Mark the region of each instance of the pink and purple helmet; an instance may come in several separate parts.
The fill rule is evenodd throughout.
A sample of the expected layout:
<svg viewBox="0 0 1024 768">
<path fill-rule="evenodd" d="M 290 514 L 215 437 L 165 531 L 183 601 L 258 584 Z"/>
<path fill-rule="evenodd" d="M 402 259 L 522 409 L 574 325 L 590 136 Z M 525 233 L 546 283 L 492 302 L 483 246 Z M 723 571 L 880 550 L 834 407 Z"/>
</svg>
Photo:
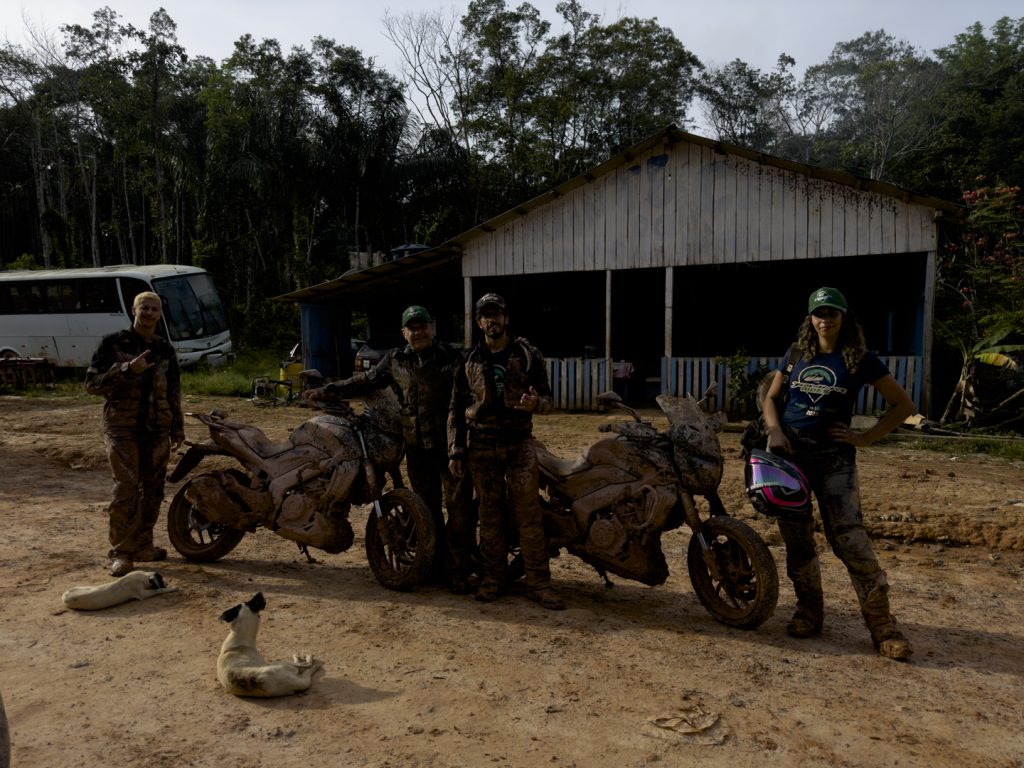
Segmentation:
<svg viewBox="0 0 1024 768">
<path fill-rule="evenodd" d="M 770 517 L 788 519 L 805 519 L 812 514 L 811 494 L 808 481 L 802 470 L 792 462 L 778 455 L 758 449 L 752 449 L 745 467 L 745 478 L 747 494 L 752 504 L 758 512 Z"/>
</svg>

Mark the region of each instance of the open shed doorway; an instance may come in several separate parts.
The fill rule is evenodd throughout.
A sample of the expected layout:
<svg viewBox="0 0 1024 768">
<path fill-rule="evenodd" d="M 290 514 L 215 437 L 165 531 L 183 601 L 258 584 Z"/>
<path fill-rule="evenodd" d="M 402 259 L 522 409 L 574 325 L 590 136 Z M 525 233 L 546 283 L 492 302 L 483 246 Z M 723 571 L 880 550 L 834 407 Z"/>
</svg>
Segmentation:
<svg viewBox="0 0 1024 768">
<path fill-rule="evenodd" d="M 730 356 L 737 353 L 758 356 L 782 356 L 806 315 L 807 297 L 819 286 L 832 286 L 841 290 L 864 328 L 869 349 L 884 355 L 920 355 L 923 349 L 925 288 L 928 256 L 923 253 L 724 265 L 676 267 L 673 280 L 673 355 L 688 357 Z"/>
<path fill-rule="evenodd" d="M 509 316 L 509 330 L 513 335 L 525 337 L 547 358 L 588 357 L 603 357 L 605 329 L 605 272 L 562 272 L 537 275 L 480 279 L 473 280 L 473 303 L 487 292 L 496 292 L 506 300 Z M 474 328 L 474 344 L 478 336 L 478 330 Z"/>
<path fill-rule="evenodd" d="M 613 381 L 616 390 L 629 404 L 646 404 L 651 402 L 660 390 L 661 360 L 664 350 L 665 304 L 665 274 L 663 269 L 646 269 L 612 271 L 611 292 L 611 352 L 613 363 Z"/>
</svg>

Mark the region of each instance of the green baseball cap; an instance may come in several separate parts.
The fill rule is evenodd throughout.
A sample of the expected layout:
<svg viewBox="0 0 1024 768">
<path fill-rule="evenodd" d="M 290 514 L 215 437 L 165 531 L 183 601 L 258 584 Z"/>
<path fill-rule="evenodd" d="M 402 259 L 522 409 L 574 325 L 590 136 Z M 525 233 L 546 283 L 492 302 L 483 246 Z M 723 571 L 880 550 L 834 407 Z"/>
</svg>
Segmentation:
<svg viewBox="0 0 1024 768">
<path fill-rule="evenodd" d="M 826 287 L 822 287 L 813 292 L 808 299 L 808 314 L 812 314 L 815 309 L 822 307 L 830 307 L 838 310 L 845 314 L 848 310 L 848 305 L 846 299 L 840 291 L 834 288 Z"/>
<path fill-rule="evenodd" d="M 418 320 L 430 323 L 434 321 L 425 306 L 413 305 L 405 309 L 402 316 L 402 326 L 407 326 L 410 322 Z"/>
</svg>

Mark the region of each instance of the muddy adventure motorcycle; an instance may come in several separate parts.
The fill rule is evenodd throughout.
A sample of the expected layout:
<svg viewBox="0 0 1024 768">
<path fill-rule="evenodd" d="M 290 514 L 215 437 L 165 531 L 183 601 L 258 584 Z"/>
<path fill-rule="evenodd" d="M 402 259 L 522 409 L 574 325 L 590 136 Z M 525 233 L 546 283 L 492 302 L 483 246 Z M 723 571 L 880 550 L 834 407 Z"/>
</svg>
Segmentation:
<svg viewBox="0 0 1024 768">
<path fill-rule="evenodd" d="M 775 561 L 763 540 L 748 525 L 728 515 L 718 493 L 724 463 L 718 436 L 725 419 L 721 413 L 709 414 L 705 409 L 714 395 L 713 387 L 699 403 L 692 397 L 657 396 L 656 401 L 669 420 L 669 428 L 664 433 L 643 420 L 612 391 L 598 396 L 603 405 L 628 411 L 634 420 L 604 424 L 598 430 L 615 434 L 597 440 L 577 459 L 564 460 L 539 447 L 541 501 L 545 530 L 551 548 L 563 548 L 591 564 L 610 586 L 608 572 L 652 586 L 663 583 L 670 572 L 661 545 L 661 534 L 685 524 L 691 529 L 687 560 L 690 578 L 699 600 L 718 622 L 737 628 L 755 629 L 773 613 L 778 599 L 779 582 Z M 702 520 L 694 496 L 700 496 L 707 500 L 709 515 Z"/>
<path fill-rule="evenodd" d="M 259 428 L 227 419 L 226 413 L 190 414 L 208 426 L 211 440 L 191 445 L 168 479 L 177 483 L 209 456 L 230 456 L 242 466 L 193 474 L 177 491 L 170 504 L 167 519 L 170 542 L 182 556 L 196 562 L 214 562 L 232 551 L 247 533 L 262 527 L 295 542 L 310 561 L 309 546 L 332 554 L 348 550 L 355 538 L 349 516 L 352 504 L 372 504 L 365 531 L 366 552 L 372 572 L 385 587 L 405 590 L 421 582 L 431 569 L 437 533 L 428 508 L 419 496 L 401 485 L 399 467 L 404 451 L 398 400 L 389 388 L 366 396 L 361 414 L 343 401 L 304 422 L 283 441 L 271 441 Z M 395 487 L 385 492 L 385 483 L 389 475 Z"/>
</svg>

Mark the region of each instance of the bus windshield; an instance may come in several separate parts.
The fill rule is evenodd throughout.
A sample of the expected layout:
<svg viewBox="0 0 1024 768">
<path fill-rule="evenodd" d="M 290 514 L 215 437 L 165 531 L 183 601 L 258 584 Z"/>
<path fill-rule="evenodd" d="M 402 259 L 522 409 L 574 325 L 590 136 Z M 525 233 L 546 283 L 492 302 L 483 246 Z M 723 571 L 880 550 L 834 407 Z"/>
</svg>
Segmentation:
<svg viewBox="0 0 1024 768">
<path fill-rule="evenodd" d="M 227 330 L 227 324 L 223 309 L 212 280 L 206 272 L 158 279 L 153 279 L 154 289 L 163 298 L 165 305 L 165 317 L 172 339 L 178 341 L 210 336 Z"/>
</svg>

